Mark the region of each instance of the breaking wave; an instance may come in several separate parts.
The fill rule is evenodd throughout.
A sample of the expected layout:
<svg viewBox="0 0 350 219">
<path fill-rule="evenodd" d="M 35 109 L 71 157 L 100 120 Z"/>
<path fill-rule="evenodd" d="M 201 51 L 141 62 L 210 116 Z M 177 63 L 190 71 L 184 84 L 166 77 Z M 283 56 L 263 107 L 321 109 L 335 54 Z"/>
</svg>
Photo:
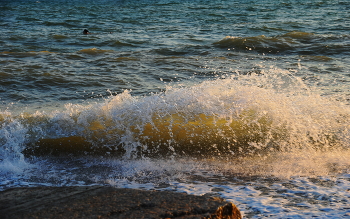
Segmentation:
<svg viewBox="0 0 350 219">
<path fill-rule="evenodd" d="M 5 111 L 0 113 L 1 135 L 1 159 L 28 157 L 32 156 L 61 155 L 100 155 L 132 158 L 199 157 L 233 157 L 263 155 L 281 152 L 304 150 L 328 151 L 348 148 L 350 109 L 344 103 L 327 98 L 306 87 L 301 80 L 280 69 L 269 69 L 265 74 L 237 76 L 226 79 L 218 79 L 191 86 L 175 87 L 168 87 L 166 92 L 140 97 L 133 96 L 127 91 L 107 99 L 103 102 L 87 105 L 66 105 L 65 110 L 50 112 L 22 113 L 18 115 Z"/>
</svg>

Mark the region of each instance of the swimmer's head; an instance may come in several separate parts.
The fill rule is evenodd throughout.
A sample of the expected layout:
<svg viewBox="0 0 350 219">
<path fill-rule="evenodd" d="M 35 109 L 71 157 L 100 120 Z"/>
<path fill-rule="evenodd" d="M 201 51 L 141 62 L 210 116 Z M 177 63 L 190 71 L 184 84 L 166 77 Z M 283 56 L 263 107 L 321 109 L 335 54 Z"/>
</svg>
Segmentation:
<svg viewBox="0 0 350 219">
<path fill-rule="evenodd" d="M 89 34 L 89 31 L 86 29 L 84 29 L 83 32 L 83 34 Z"/>
</svg>

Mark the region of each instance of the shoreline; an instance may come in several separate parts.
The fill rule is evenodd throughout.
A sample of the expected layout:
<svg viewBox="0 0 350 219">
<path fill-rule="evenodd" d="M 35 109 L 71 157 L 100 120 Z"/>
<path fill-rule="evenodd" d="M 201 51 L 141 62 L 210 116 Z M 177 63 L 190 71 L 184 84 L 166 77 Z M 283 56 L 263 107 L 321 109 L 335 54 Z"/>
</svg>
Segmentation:
<svg viewBox="0 0 350 219">
<path fill-rule="evenodd" d="M 242 218 L 238 209 L 235 205 L 220 198 L 212 197 L 208 195 L 200 196 L 191 195 L 169 191 L 141 190 L 137 189 L 117 188 L 106 186 L 72 186 L 70 187 L 29 187 L 8 189 L 0 192 L 0 217 L 5 219 L 9 218 L 13 219 L 18 218 L 115 218 L 208 218 L 212 219 L 227 218 L 238 219 Z"/>
</svg>

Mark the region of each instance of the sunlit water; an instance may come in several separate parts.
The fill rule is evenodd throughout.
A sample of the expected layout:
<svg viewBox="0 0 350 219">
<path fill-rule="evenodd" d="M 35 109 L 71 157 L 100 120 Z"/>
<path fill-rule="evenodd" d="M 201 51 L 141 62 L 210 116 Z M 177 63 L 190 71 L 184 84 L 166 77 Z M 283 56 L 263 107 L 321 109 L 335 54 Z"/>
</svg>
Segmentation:
<svg viewBox="0 0 350 219">
<path fill-rule="evenodd" d="M 117 187 L 168 190 L 198 195 L 209 194 L 220 196 L 235 203 L 247 218 L 269 217 L 274 218 L 350 218 L 349 85 L 350 42 L 349 1 L 333 1 L 318 0 L 298 1 L 179 1 L 114 1 L 110 0 L 90 1 L 58 1 L 2 0 L 0 4 L 0 122 L 0 189 L 27 186 L 111 185 Z M 91 34 L 83 35 L 83 29 L 88 29 Z"/>
</svg>

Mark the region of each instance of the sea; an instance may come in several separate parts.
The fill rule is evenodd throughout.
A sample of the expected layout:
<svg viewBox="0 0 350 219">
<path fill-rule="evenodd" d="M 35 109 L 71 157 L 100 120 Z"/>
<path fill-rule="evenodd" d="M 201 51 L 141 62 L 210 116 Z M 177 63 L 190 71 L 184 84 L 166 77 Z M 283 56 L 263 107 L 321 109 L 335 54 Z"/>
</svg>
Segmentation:
<svg viewBox="0 0 350 219">
<path fill-rule="evenodd" d="M 350 0 L 10 0 L 0 0 L 0 191 L 21 187 L 53 186 L 57 187 L 101 185 L 148 190 L 166 190 L 191 194 L 221 197 L 236 204 L 245 218 L 350 218 Z M 82 34 L 85 28 L 90 34 Z"/>
</svg>

